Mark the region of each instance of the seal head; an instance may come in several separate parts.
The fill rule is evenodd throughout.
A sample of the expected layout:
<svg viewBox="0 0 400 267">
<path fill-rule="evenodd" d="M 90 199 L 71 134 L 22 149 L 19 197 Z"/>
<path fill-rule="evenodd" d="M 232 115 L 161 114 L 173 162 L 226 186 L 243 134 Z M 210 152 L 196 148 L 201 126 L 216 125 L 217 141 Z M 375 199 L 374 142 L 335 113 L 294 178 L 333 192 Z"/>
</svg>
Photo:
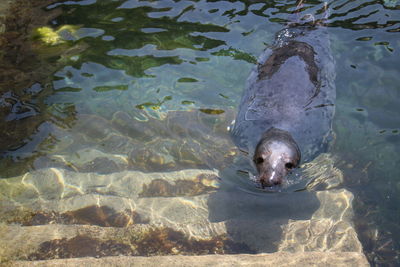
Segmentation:
<svg viewBox="0 0 400 267">
<path fill-rule="evenodd" d="M 258 178 L 261 184 L 262 188 L 269 187 L 282 184 L 285 177 L 291 170 L 299 165 L 301 157 L 301 153 L 297 144 L 289 132 L 275 128 L 271 128 L 266 131 L 257 145 L 255 151 L 253 159 L 259 174 Z"/>
</svg>

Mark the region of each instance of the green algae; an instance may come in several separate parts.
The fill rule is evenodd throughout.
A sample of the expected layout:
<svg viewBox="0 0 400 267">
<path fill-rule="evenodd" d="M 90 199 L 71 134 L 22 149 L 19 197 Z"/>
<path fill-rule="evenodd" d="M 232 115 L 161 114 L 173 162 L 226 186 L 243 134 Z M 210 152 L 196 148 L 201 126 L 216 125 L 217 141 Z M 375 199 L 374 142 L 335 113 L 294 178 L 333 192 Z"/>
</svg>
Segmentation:
<svg viewBox="0 0 400 267">
<path fill-rule="evenodd" d="M 159 110 L 163 104 L 167 101 L 168 101 L 172 100 L 172 96 L 166 96 L 161 100 L 157 100 L 157 102 L 147 102 L 134 106 L 137 108 L 142 110 L 146 108 L 149 108 L 153 110 Z"/>
<path fill-rule="evenodd" d="M 59 29 L 55 30 L 52 28 L 47 26 L 39 27 L 33 30 L 33 38 L 41 41 L 47 45 L 48 45 L 52 46 L 61 44 L 66 42 L 65 38 L 62 37 L 66 35 L 70 35 L 77 39 L 76 33 L 79 28 L 78 26 L 68 25 L 64 25 L 59 28 Z"/>
<path fill-rule="evenodd" d="M 219 109 L 199 109 L 201 112 L 212 115 L 218 115 L 223 113 L 226 111 Z"/>
<path fill-rule="evenodd" d="M 123 91 L 128 90 L 128 85 L 116 85 L 114 86 L 98 86 L 93 88 L 94 91 L 99 92 L 105 92 L 113 90 L 118 90 Z"/>
<path fill-rule="evenodd" d="M 80 209 L 63 212 L 63 213 L 51 211 L 37 211 L 21 208 L 17 208 L 1 215 L 1 221 L 10 224 L 19 224 L 23 226 L 32 226 L 52 224 L 75 225 L 94 225 L 104 227 L 126 227 L 130 225 L 141 223 L 148 223 L 148 221 L 142 218 L 137 212 L 128 210 L 121 212 L 116 212 L 112 207 L 92 205 Z"/>
<path fill-rule="evenodd" d="M 69 239 L 65 238 L 42 242 L 36 252 L 31 253 L 28 257 L 29 260 L 41 260 L 61 258 L 92 257 L 117 256 L 121 255 L 128 256 L 146 256 L 169 255 L 195 255 L 218 254 L 245 253 L 255 253 L 244 244 L 234 242 L 224 235 L 204 240 L 189 239 L 182 233 L 166 227 L 164 228 L 151 228 L 146 231 L 140 231 L 138 232 L 134 230 L 129 233 L 125 231 L 125 236 L 121 239 L 114 237 L 110 239 L 100 239 L 92 236 L 78 235 Z"/>
<path fill-rule="evenodd" d="M 184 105 L 188 105 L 195 104 L 195 101 L 183 100 L 185 101 L 181 101 L 181 104 Z"/>
<path fill-rule="evenodd" d="M 248 53 L 246 53 L 237 49 L 231 47 L 228 49 L 223 49 L 217 52 L 212 53 L 212 55 L 217 56 L 227 56 L 231 57 L 236 60 L 243 60 L 247 62 L 252 64 L 256 64 L 257 62 L 257 58 L 252 55 Z"/>
<path fill-rule="evenodd" d="M 179 78 L 177 81 L 177 82 L 186 83 L 198 82 L 198 80 L 193 78 L 187 77 L 182 77 L 184 78 Z"/>
</svg>

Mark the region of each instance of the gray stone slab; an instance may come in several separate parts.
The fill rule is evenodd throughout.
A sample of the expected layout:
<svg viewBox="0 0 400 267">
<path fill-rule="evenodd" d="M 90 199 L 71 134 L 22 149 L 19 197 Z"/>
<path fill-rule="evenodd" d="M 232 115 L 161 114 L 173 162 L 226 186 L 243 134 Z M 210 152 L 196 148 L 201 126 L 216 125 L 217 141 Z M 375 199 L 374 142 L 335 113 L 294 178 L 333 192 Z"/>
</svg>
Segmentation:
<svg viewBox="0 0 400 267">
<path fill-rule="evenodd" d="M 141 267 L 156 266 L 160 267 L 167 266 L 182 267 L 186 266 L 190 267 L 201 266 L 277 266 L 322 266 L 327 267 L 332 266 L 336 267 L 340 266 L 347 267 L 355 266 L 360 267 L 369 265 L 365 257 L 362 253 L 352 252 L 316 252 L 298 253 L 276 252 L 278 253 L 251 255 L 242 254 L 236 255 L 216 255 L 194 256 L 167 256 L 145 257 L 107 257 L 98 259 L 92 258 L 79 258 L 39 261 L 31 262 L 27 261 L 13 262 L 12 265 L 17 267 L 32 266 L 125 266 L 130 266 Z"/>
</svg>

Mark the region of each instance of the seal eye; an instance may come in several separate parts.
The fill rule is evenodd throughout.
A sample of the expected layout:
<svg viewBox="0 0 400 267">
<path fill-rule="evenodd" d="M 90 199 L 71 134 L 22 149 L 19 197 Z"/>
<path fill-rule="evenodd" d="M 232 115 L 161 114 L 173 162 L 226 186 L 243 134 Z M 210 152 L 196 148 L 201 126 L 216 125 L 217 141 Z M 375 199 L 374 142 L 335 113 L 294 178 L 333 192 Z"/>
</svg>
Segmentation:
<svg viewBox="0 0 400 267">
<path fill-rule="evenodd" d="M 259 157 L 254 160 L 254 161 L 256 164 L 260 164 L 264 162 L 264 159 L 261 157 Z"/>
<path fill-rule="evenodd" d="M 295 166 L 291 163 L 289 162 L 285 164 L 285 166 L 287 169 L 291 169 Z"/>
</svg>

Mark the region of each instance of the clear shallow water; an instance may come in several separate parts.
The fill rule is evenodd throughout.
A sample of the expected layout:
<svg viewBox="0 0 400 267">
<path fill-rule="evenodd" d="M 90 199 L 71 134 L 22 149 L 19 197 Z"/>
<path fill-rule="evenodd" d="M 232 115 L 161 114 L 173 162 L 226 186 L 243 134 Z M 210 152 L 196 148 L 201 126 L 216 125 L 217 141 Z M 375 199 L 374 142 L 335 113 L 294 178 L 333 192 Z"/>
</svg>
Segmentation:
<svg viewBox="0 0 400 267">
<path fill-rule="evenodd" d="M 44 65 L 58 62 L 51 77 L 11 88 L 3 85 L 1 103 L 5 135 L 1 144 L 1 176 L 7 178 L 48 167 L 59 167 L 75 171 L 107 174 L 123 170 L 168 171 L 189 168 L 213 168 L 225 171 L 233 180 L 229 182 L 226 191 L 233 185 L 260 197 L 248 197 L 246 205 L 262 206 L 264 195 L 234 174 L 236 169 L 246 169 L 245 164 L 237 160 L 240 152 L 236 151 L 225 130 L 232 120 L 249 72 L 266 45 L 273 44 L 274 36 L 295 6 L 294 1 L 218 1 L 67 1 L 46 6 L 46 13 L 63 11 L 48 22 L 48 26 L 57 31 L 60 37 L 55 46 L 45 46 L 38 36 L 32 43 Z M 398 75 L 400 16 L 397 1 L 335 1 L 330 6 L 329 26 L 333 54 L 336 61 L 336 76 L 337 98 L 334 126 L 336 137 L 331 153 L 338 158 L 336 166 L 344 172 L 343 187 L 354 193 L 355 225 L 365 250 L 372 263 L 398 262 L 400 228 L 398 164 L 399 123 L 398 108 L 400 79 Z M 304 12 L 321 14 L 323 10 L 322 2 L 313 1 Z M 311 196 L 307 212 L 292 216 L 298 218 L 310 216 L 317 208 Z M 215 221 L 223 220 L 232 215 L 220 215 L 217 208 Z M 97 160 L 99 151 L 105 153 Z M 241 203 L 235 203 L 231 207 L 239 207 Z"/>
</svg>

